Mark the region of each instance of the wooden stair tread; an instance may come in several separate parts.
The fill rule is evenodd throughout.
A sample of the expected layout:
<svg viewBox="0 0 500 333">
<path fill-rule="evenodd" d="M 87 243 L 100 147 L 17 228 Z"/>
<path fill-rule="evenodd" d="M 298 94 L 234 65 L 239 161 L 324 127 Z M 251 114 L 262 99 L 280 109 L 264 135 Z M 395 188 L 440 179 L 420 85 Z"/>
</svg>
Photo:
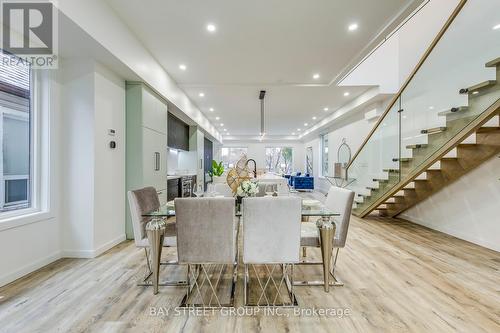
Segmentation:
<svg viewBox="0 0 500 333">
<path fill-rule="evenodd" d="M 436 128 L 432 128 L 421 130 L 421 134 L 430 134 L 442 132 L 446 130 L 446 127 L 434 127 Z"/>
<path fill-rule="evenodd" d="M 448 109 L 438 112 L 438 116 L 444 116 L 454 114 L 458 112 L 462 112 L 468 110 L 468 106 L 462 106 L 458 107 L 454 107 L 450 109 Z"/>
<path fill-rule="evenodd" d="M 406 148 L 409 149 L 415 149 L 424 148 L 428 146 L 427 144 L 415 144 L 411 145 L 407 145 Z"/>
<path fill-rule="evenodd" d="M 482 127 L 478 129 L 477 128 L 476 133 L 489 133 L 493 132 L 500 131 L 500 127 Z"/>
<path fill-rule="evenodd" d="M 471 93 L 480 89 L 488 87 L 496 84 L 496 80 L 487 80 L 472 86 L 468 88 L 468 91 Z"/>
<path fill-rule="evenodd" d="M 401 161 L 403 163 L 410 162 L 412 158 L 406 157 L 408 158 L 393 158 L 392 161 L 395 162 Z"/>
<path fill-rule="evenodd" d="M 485 64 L 485 67 L 495 67 L 499 65 L 500 65 L 500 57 L 499 57 L 495 59 L 490 61 Z"/>
</svg>

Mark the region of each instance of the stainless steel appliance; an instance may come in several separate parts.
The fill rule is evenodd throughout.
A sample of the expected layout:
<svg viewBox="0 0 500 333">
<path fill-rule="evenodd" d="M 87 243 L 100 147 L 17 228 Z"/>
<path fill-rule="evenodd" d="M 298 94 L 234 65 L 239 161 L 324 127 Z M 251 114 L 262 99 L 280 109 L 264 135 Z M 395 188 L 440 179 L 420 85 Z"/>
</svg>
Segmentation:
<svg viewBox="0 0 500 333">
<path fill-rule="evenodd" d="M 185 176 L 181 177 L 181 197 L 190 197 L 192 196 L 193 188 L 193 177 L 191 176 Z"/>
</svg>

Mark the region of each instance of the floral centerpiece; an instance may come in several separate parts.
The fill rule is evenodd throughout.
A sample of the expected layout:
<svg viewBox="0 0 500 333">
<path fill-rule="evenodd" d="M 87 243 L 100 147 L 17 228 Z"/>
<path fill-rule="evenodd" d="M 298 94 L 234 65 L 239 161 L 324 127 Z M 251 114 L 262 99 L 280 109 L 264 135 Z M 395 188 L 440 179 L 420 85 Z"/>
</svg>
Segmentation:
<svg viewBox="0 0 500 333">
<path fill-rule="evenodd" d="M 258 184 L 247 180 L 239 184 L 236 191 L 236 195 L 239 197 L 250 197 L 256 195 L 259 191 Z"/>
</svg>

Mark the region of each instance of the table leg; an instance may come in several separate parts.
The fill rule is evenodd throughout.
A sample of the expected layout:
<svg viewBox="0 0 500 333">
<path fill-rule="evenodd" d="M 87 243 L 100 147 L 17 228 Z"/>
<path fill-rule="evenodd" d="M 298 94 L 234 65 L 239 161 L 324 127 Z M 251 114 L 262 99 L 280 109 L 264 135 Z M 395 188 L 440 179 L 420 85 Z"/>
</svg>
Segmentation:
<svg viewBox="0 0 500 333">
<path fill-rule="evenodd" d="M 155 295 L 158 293 L 159 275 L 160 262 L 164 236 L 163 230 L 146 230 L 149 242 L 151 249 L 151 254 L 153 277 L 152 275 L 153 281 L 153 292 Z"/>
<path fill-rule="evenodd" d="M 324 276 L 324 288 L 325 292 L 329 292 L 330 281 L 330 266 L 332 254 L 333 246 L 333 238 L 335 234 L 335 224 L 329 222 L 329 218 L 327 223 L 323 223 L 318 226 L 320 235 L 321 252 L 322 256 Z M 325 222 L 323 218 L 321 222 Z"/>
</svg>

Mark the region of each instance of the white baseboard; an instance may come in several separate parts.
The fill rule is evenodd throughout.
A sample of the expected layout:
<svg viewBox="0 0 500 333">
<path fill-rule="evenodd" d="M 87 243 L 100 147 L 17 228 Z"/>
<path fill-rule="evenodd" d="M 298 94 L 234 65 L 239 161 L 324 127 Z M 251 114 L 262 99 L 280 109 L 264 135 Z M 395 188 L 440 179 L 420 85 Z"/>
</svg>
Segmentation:
<svg viewBox="0 0 500 333">
<path fill-rule="evenodd" d="M 127 235 L 123 234 L 93 250 L 63 250 L 62 257 L 69 258 L 84 258 L 89 259 L 94 258 L 122 242 L 126 240 L 126 236 Z"/>
<path fill-rule="evenodd" d="M 55 253 L 40 259 L 21 268 L 13 272 L 8 273 L 0 277 L 0 287 L 5 285 L 11 282 L 45 266 L 61 258 L 62 258 L 61 252 L 55 252 Z"/>
<path fill-rule="evenodd" d="M 110 249 L 117 245 L 126 240 L 126 235 L 125 233 L 108 242 L 102 245 L 96 249 L 94 251 L 94 257 L 96 257 L 100 255 Z"/>
<path fill-rule="evenodd" d="M 462 233 L 454 228 L 449 228 L 441 226 L 432 225 L 427 223 L 423 220 L 413 216 L 402 213 L 398 217 L 403 219 L 426 227 L 437 231 L 445 233 L 452 236 L 475 244 L 495 251 L 500 252 L 500 244 L 477 238 L 466 233 Z"/>
</svg>

